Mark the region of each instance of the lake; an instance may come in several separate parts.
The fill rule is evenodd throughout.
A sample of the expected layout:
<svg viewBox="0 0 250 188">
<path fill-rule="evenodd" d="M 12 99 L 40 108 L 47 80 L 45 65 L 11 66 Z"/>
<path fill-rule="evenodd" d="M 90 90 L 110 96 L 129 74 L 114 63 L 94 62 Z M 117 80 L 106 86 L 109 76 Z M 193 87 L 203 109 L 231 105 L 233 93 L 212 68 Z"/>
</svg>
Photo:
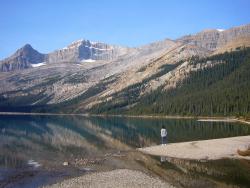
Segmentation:
<svg viewBox="0 0 250 188">
<path fill-rule="evenodd" d="M 149 163 L 156 170 L 165 169 L 166 172 L 170 168 L 160 164 L 157 159 L 142 155 L 135 151 L 135 148 L 160 144 L 160 131 L 162 124 L 166 127 L 168 134 L 168 143 L 219 138 L 248 135 L 250 134 L 250 126 L 234 122 L 199 122 L 195 119 L 164 119 L 112 117 L 57 116 L 5 115 L 0 115 L 0 187 L 36 187 L 40 185 L 57 181 L 69 177 L 76 176 L 93 171 L 102 171 L 119 168 L 129 168 L 147 171 Z M 172 172 L 176 167 L 171 167 Z M 67 166 L 65 162 L 70 163 Z"/>
</svg>

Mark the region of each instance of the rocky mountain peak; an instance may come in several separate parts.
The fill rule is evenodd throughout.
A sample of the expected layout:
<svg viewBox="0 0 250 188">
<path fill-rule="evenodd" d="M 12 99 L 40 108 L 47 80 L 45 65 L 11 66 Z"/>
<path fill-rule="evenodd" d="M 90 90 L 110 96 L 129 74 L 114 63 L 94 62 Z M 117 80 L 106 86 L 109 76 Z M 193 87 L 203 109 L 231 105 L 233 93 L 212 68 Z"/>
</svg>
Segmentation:
<svg viewBox="0 0 250 188">
<path fill-rule="evenodd" d="M 1 61 L 0 62 L 0 69 L 2 72 L 6 72 L 14 70 L 18 70 L 27 68 L 32 67 L 32 64 L 37 64 L 45 61 L 45 55 L 40 53 L 34 49 L 33 48 L 30 44 L 26 44 L 21 48 L 16 51 L 13 55 Z"/>
<path fill-rule="evenodd" d="M 227 30 L 219 29 L 207 29 L 200 32 L 194 35 L 187 35 L 176 40 L 184 43 L 189 44 L 195 45 L 199 47 L 204 48 L 207 50 L 214 51 L 221 47 L 227 43 L 239 37 L 250 37 L 250 24 L 246 25 L 232 28 Z"/>
<path fill-rule="evenodd" d="M 152 57 L 163 53 L 167 50 L 182 45 L 191 46 L 197 52 L 206 52 L 206 54 L 213 53 L 222 48 L 227 49 L 233 45 L 234 46 L 240 44 L 236 41 L 245 41 L 245 38 L 250 38 L 250 24 L 242 26 L 236 27 L 227 30 L 219 29 L 207 29 L 193 35 L 187 35 L 176 40 L 166 39 L 136 48 L 130 48 L 108 44 L 100 42 L 95 42 L 85 39 L 81 39 L 73 42 L 66 47 L 47 54 L 42 54 L 37 51 L 28 43 L 18 50 L 10 57 L 0 61 L 0 71 L 7 71 L 32 67 L 34 67 L 30 64 L 39 64 L 68 62 L 75 63 L 92 63 L 99 60 L 104 61 L 124 60 L 124 57 L 128 63 L 133 59 L 134 60 L 145 56 Z M 230 44 L 225 48 L 223 47 L 228 44 Z"/>
<path fill-rule="evenodd" d="M 30 49 L 34 49 L 33 48 L 30 44 L 26 44 L 20 49 L 28 49 L 26 50 Z"/>
<path fill-rule="evenodd" d="M 71 44 L 66 47 L 62 48 L 64 49 L 73 48 L 77 48 L 81 46 L 82 45 L 84 44 L 82 43 L 89 42 L 88 40 L 85 41 L 84 39 L 80 39 L 80 40 L 75 41 L 71 43 Z"/>
<path fill-rule="evenodd" d="M 41 54 L 33 48 L 30 44 L 25 44 L 24 46 L 17 50 L 13 56 L 17 56 L 21 55 L 22 56 L 26 56 L 34 54 Z"/>
<path fill-rule="evenodd" d="M 66 47 L 65 47 L 61 50 L 77 49 L 85 47 L 86 48 L 95 48 L 96 50 L 100 49 L 98 50 L 109 50 L 114 48 L 112 47 L 114 46 L 110 45 L 100 42 L 95 42 L 88 40 L 81 39 L 76 41 L 75 41 L 71 43 L 71 44 Z"/>
<path fill-rule="evenodd" d="M 47 61 L 50 62 L 82 62 L 85 60 L 105 60 L 107 61 L 112 60 L 123 54 L 127 53 L 127 48 L 123 47 L 115 46 L 104 43 L 98 42 L 94 42 L 87 40 L 82 39 L 73 42 L 69 45 L 68 46 L 63 48 L 64 49 L 57 50 L 49 54 L 48 55 Z"/>
</svg>

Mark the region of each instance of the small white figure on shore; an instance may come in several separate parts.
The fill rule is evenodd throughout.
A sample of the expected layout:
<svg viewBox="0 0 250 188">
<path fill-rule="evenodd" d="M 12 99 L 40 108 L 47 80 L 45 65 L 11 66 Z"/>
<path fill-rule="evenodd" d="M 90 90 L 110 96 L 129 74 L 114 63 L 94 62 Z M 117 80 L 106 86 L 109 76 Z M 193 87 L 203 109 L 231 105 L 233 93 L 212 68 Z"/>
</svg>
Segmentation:
<svg viewBox="0 0 250 188">
<path fill-rule="evenodd" d="M 163 127 L 162 125 L 161 132 L 162 145 L 166 145 L 167 141 L 167 131 L 164 125 Z"/>
<path fill-rule="evenodd" d="M 68 166 L 69 164 L 69 162 L 65 161 L 64 163 L 63 161 L 63 166 Z"/>
</svg>

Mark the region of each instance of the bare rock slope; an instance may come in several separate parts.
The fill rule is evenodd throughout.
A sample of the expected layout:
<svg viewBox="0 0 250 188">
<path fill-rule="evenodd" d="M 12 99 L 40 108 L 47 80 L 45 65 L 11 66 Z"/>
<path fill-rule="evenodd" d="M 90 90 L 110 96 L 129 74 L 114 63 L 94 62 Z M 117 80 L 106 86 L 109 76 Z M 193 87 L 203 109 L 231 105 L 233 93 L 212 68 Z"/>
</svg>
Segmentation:
<svg viewBox="0 0 250 188">
<path fill-rule="evenodd" d="M 45 58 L 45 55 L 40 53 L 32 48 L 31 45 L 27 44 L 25 45 L 14 53 L 13 55 L 1 61 L 0 62 L 0 72 L 6 72 L 16 70 L 20 70 L 33 67 L 30 65 L 44 62 Z"/>
<path fill-rule="evenodd" d="M 225 30 L 206 30 L 196 34 L 182 37 L 176 40 L 172 40 L 168 39 L 136 48 L 131 48 L 123 47 L 85 40 L 79 40 L 60 50 L 57 50 L 48 54 L 41 54 L 28 45 L 20 49 L 12 56 L 0 62 L 1 71 L 0 76 L 0 107 L 32 106 L 51 105 L 63 104 L 64 108 L 59 110 L 65 110 L 69 105 L 73 106 L 70 111 L 79 112 L 84 112 L 104 102 L 121 102 L 127 100 L 125 90 L 130 90 L 136 98 L 139 98 L 163 85 L 166 90 L 175 87 L 178 82 L 188 76 L 191 72 L 199 70 L 205 67 L 211 67 L 211 61 L 201 65 L 193 65 L 190 60 L 193 57 L 207 57 L 214 54 L 237 49 L 237 47 L 244 46 L 249 46 L 250 30 L 250 25 L 246 25 Z"/>
</svg>

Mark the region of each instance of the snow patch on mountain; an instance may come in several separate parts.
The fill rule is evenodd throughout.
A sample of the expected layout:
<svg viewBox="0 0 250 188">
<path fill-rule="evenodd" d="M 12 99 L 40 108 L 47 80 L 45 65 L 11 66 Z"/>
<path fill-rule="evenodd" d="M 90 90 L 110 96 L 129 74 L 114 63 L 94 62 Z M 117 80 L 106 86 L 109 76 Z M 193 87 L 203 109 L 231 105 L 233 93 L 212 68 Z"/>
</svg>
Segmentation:
<svg viewBox="0 0 250 188">
<path fill-rule="evenodd" d="M 216 29 L 217 31 L 222 32 L 225 30 L 223 29 Z"/>
<path fill-rule="evenodd" d="M 87 48 L 98 50 L 102 51 L 113 50 L 111 49 L 107 49 L 99 48 L 91 46 L 84 46 Z"/>
<path fill-rule="evenodd" d="M 31 65 L 33 68 L 42 66 L 46 65 L 46 62 L 41 62 L 43 63 L 31 64 Z"/>
<path fill-rule="evenodd" d="M 80 62 L 87 63 L 92 63 L 96 61 L 97 60 L 89 59 L 84 59 Z"/>
</svg>

